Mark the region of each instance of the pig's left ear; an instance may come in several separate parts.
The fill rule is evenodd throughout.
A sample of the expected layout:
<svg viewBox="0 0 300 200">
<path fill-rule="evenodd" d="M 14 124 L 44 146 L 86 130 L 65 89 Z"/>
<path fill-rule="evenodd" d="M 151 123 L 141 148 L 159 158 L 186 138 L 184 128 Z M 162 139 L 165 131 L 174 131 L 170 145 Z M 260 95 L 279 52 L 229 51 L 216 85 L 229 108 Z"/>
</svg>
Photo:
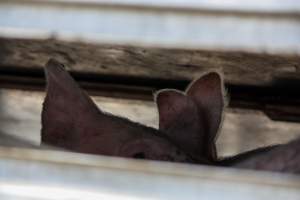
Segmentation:
<svg viewBox="0 0 300 200">
<path fill-rule="evenodd" d="M 46 96 L 43 106 L 42 117 L 42 142 L 56 146 L 72 149 L 74 145 L 72 142 L 79 138 L 88 133 L 93 125 L 93 120 L 101 112 L 87 94 L 79 88 L 77 84 L 65 69 L 63 65 L 54 59 L 50 59 L 46 65 L 45 72 L 47 81 Z"/>
</svg>

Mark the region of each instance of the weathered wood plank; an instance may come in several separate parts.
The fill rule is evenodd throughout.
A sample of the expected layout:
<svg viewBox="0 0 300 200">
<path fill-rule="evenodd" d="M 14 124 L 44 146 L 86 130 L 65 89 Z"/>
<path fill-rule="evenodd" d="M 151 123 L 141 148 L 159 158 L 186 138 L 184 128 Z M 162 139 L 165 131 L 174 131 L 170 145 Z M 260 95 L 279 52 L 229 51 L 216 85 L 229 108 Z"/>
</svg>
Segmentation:
<svg viewBox="0 0 300 200">
<path fill-rule="evenodd" d="M 190 80 L 200 75 L 204 71 L 216 69 L 223 71 L 225 75 L 225 81 L 232 84 L 255 85 L 268 85 L 282 77 L 288 77 L 299 78 L 300 60 L 300 56 L 291 56 L 258 54 L 238 52 L 204 51 L 146 48 L 122 46 L 99 45 L 79 43 L 72 43 L 53 40 L 24 40 L 0 39 L 0 68 L 9 66 L 29 68 L 42 68 L 49 58 L 55 58 L 66 64 L 70 70 L 78 72 L 112 75 L 124 75 L 129 76 L 159 78 L 177 80 Z"/>
</svg>

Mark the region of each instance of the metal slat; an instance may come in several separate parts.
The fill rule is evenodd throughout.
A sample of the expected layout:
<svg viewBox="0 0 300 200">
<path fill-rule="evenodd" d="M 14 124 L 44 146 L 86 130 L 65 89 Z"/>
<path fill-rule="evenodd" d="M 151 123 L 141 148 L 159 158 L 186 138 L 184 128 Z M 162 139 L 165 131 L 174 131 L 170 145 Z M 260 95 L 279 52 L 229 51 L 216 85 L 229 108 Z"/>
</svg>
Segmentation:
<svg viewBox="0 0 300 200">
<path fill-rule="evenodd" d="M 144 7 L 166 8 L 169 9 L 171 8 L 176 9 L 192 9 L 205 10 L 228 11 L 234 11 L 271 13 L 277 12 L 278 13 L 295 13 L 300 11 L 300 2 L 296 0 L 288 0 L 284 1 L 276 0 L 242 0 L 244 1 L 236 0 L 229 0 L 225 1 L 221 0 L 163 0 L 165 1 L 157 0 L 99 0 L 24 0 L 27 2 L 53 3 L 70 3 L 78 5 L 89 5 L 112 6 L 110 5 L 119 6 Z M 16 2 L 20 2 L 20 0 L 2 0 L 2 2 Z"/>
<path fill-rule="evenodd" d="M 299 14 L 300 6 L 298 1 L 290 1 L 282 3 L 278 1 L 267 1 L 259 6 L 248 1 L 243 6 L 243 2 L 233 1 L 226 3 L 202 1 L 186 1 L 168 1 L 163 3 L 158 1 L 143 1 L 139 2 L 134 0 L 122 1 L 70 1 L 53 1 L 49 0 L 37 1 L 0 1 L 0 37 L 27 38 L 56 38 L 68 41 L 81 41 L 94 43 L 123 44 L 131 45 L 195 49 L 247 51 L 263 53 L 300 54 L 300 22 Z"/>
<path fill-rule="evenodd" d="M 129 159 L 87 155 L 63 152 L 30 150 L 26 149 L 6 148 L 0 148 L 0 198 L 18 199 L 22 198 L 29 199 L 137 199 L 209 199 L 246 199 L 259 199 L 263 200 L 268 199 L 299 199 L 300 191 L 300 181 L 299 176 L 294 176 L 272 173 L 255 173 L 251 171 L 243 171 L 219 168 L 149 161 L 127 160 Z"/>
</svg>

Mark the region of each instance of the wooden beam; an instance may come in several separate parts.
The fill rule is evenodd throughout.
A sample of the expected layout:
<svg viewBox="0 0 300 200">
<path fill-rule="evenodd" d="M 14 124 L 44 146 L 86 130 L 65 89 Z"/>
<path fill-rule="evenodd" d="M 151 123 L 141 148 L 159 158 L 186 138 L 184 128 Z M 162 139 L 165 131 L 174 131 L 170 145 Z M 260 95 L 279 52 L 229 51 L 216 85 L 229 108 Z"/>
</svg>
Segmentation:
<svg viewBox="0 0 300 200">
<path fill-rule="evenodd" d="M 300 95 L 297 88 L 300 88 L 300 79 L 281 79 L 269 86 L 256 86 L 242 85 L 226 84 L 229 100 L 230 98 L 229 105 L 232 108 L 240 108 L 245 109 L 260 110 L 266 113 L 271 119 L 276 120 L 300 122 Z M 172 88 L 182 90 L 184 90 L 190 82 L 189 80 L 173 80 L 144 77 L 119 76 L 113 75 L 103 75 L 88 73 L 71 72 L 71 73 L 81 86 L 88 91 L 91 95 L 144 100 L 153 100 L 153 93 L 159 89 Z M 45 86 L 45 81 L 44 74 L 42 69 L 27 69 L 9 66 L 2 66 L 0 69 L 0 87 L 5 88 L 12 88 L 30 90 L 44 90 Z"/>
</svg>

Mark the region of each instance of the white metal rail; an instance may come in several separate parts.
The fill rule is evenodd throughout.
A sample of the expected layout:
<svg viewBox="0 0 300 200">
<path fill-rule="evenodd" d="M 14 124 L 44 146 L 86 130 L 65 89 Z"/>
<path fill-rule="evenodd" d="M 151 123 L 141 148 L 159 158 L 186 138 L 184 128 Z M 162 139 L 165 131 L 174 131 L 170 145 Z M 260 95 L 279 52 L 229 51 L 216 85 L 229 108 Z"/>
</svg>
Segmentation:
<svg viewBox="0 0 300 200">
<path fill-rule="evenodd" d="M 190 0 L 186 1 L 174 0 L 161 1 L 157 0 L 152 1 L 148 0 L 89 0 L 85 1 L 79 0 L 1 0 L 0 5 L 0 37 L 21 38 L 56 38 L 69 41 L 81 41 L 93 43 L 101 43 L 135 45 L 176 48 L 224 50 L 236 50 L 256 52 L 263 52 L 285 54 L 300 54 L 300 2 L 296 0 L 280 1 L 282 0 L 248 1 L 232 0 L 228 1 L 214 0 Z"/>
<path fill-rule="evenodd" d="M 141 161 L 118 158 L 99 156 L 95 156 L 72 153 L 51 151 L 43 151 L 13 148 L 2 148 L 0 150 L 0 199 L 6 199 L 70 199 L 170 199 L 175 200 L 190 199 L 205 199 L 216 200 L 214 199 L 231 200 L 239 199 L 248 200 L 252 199 L 261 200 L 270 199 L 274 200 L 278 199 L 299 199 L 300 193 L 300 177 L 271 173 L 255 173 L 251 171 L 243 171 L 228 169 L 168 163 L 149 161 Z"/>
</svg>

